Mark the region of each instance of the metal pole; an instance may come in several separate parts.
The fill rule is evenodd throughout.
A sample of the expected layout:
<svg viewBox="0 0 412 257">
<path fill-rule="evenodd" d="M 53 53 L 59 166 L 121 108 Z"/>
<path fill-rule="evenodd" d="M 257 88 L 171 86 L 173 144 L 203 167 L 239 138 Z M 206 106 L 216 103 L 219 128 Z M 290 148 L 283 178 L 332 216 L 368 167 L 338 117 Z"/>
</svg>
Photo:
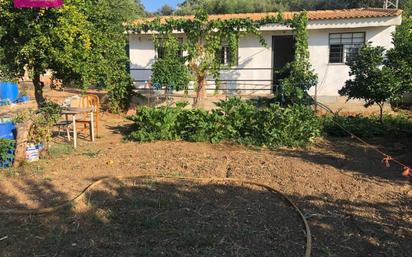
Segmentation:
<svg viewBox="0 0 412 257">
<path fill-rule="evenodd" d="M 315 103 L 314 110 L 316 114 L 318 111 L 318 86 L 316 83 L 315 88 L 315 98 L 314 96 Z"/>
</svg>

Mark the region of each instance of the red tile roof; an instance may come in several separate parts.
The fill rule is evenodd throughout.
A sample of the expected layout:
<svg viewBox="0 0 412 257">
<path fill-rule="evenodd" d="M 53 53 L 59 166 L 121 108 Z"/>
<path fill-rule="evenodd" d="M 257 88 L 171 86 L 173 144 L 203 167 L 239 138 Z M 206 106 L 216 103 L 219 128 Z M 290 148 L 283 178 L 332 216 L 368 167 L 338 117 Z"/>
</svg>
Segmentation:
<svg viewBox="0 0 412 257">
<path fill-rule="evenodd" d="M 329 10 L 325 10 L 307 11 L 309 20 L 326 20 L 343 19 L 366 18 L 392 17 L 401 15 L 403 10 L 397 9 L 368 8 L 360 8 L 358 9 Z M 224 20 L 236 18 L 249 18 L 253 20 L 259 20 L 268 16 L 275 16 L 278 14 L 273 12 L 267 13 L 252 13 L 230 14 L 218 14 L 209 16 L 209 20 Z M 162 22 L 163 21 L 170 18 L 177 19 L 193 19 L 195 16 L 165 16 L 161 17 Z M 299 12 L 283 12 L 284 18 L 289 19 L 293 18 L 294 14 L 296 14 Z M 140 19 L 135 21 L 135 23 L 140 23 L 146 20 L 152 20 L 155 18 L 149 18 L 145 19 Z"/>
</svg>

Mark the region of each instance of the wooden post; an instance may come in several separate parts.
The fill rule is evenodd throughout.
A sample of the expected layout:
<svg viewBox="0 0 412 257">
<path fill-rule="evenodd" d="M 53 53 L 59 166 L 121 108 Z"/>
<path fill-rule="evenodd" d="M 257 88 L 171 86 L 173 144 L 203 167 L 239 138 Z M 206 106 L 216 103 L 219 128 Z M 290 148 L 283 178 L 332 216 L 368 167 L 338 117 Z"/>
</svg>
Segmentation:
<svg viewBox="0 0 412 257">
<path fill-rule="evenodd" d="M 77 134 L 76 121 L 76 117 L 75 113 L 72 117 L 73 121 L 72 119 L 73 123 L 73 135 L 74 147 L 76 150 L 77 146 Z"/>
<path fill-rule="evenodd" d="M 26 153 L 27 141 L 30 130 L 34 122 L 30 121 L 26 121 L 28 122 L 17 124 L 16 128 L 17 132 L 16 141 L 15 158 L 13 166 L 15 167 L 19 167 L 25 162 L 26 158 Z"/>
<path fill-rule="evenodd" d="M 91 139 L 93 143 L 95 140 L 94 125 L 94 113 L 92 110 L 90 113 L 90 122 L 91 120 L 90 129 Z"/>
</svg>

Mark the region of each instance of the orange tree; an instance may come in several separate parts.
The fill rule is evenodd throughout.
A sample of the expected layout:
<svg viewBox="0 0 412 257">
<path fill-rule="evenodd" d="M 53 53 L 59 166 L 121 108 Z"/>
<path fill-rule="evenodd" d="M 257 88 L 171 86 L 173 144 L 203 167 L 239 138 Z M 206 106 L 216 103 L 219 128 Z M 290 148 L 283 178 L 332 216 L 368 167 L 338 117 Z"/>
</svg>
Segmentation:
<svg viewBox="0 0 412 257">
<path fill-rule="evenodd" d="M 61 8 L 44 8 L 40 9 L 30 8 L 18 9 L 14 8 L 12 0 L 0 0 L 0 59 L 3 69 L 14 76 L 22 76 L 26 68 L 32 76 L 35 89 L 35 95 L 38 105 L 42 106 L 45 102 L 43 95 L 43 86 L 40 80 L 40 76 L 50 69 L 56 79 L 62 79 L 64 83 L 71 84 L 83 89 L 93 85 L 110 91 L 110 101 L 112 110 L 117 111 L 127 107 L 132 85 L 127 69 L 128 58 L 125 49 L 127 42 L 123 24 L 137 12 L 136 0 L 120 0 L 116 1 L 106 0 L 65 0 L 65 5 Z"/>
</svg>

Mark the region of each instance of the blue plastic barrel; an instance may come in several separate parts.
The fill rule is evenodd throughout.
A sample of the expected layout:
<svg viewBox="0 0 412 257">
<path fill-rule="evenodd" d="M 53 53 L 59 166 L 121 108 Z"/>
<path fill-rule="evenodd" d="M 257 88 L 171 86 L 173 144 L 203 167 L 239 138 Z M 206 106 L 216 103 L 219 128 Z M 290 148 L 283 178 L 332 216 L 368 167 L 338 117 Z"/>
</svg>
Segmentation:
<svg viewBox="0 0 412 257">
<path fill-rule="evenodd" d="M 15 139 L 15 124 L 12 122 L 8 120 L 1 120 L 0 118 L 0 138 L 8 139 L 12 140 Z M 14 158 L 10 158 L 5 160 L 2 160 L 0 157 L 0 168 L 5 168 L 9 167 L 13 164 Z M 9 153 L 12 155 L 14 155 L 14 149 L 10 149 Z"/>
<path fill-rule="evenodd" d="M 16 128 L 14 123 L 10 121 L 2 122 L 0 119 L 0 138 L 8 139 L 12 140 L 15 139 L 15 132 Z"/>
<path fill-rule="evenodd" d="M 13 102 L 16 100 L 17 100 L 19 92 L 17 83 L 11 82 L 0 82 L 0 100 L 4 100 L 8 99 Z"/>
</svg>

